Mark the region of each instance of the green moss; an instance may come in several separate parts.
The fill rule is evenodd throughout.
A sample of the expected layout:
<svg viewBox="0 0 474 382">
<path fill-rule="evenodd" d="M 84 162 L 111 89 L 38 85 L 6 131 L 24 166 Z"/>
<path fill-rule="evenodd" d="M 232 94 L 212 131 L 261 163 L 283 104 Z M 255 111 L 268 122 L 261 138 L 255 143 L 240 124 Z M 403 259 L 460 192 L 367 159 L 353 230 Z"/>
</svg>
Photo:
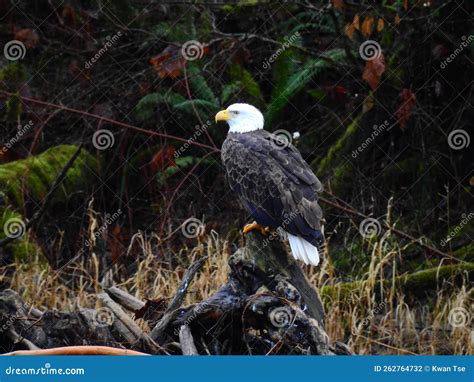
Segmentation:
<svg viewBox="0 0 474 382">
<path fill-rule="evenodd" d="M 431 290 L 436 290 L 437 287 L 442 285 L 444 281 L 449 280 L 454 283 L 459 283 L 464 277 L 472 282 L 474 278 L 474 263 L 463 263 L 459 264 L 449 265 L 439 267 L 435 267 L 401 276 L 395 277 L 395 285 L 403 290 L 407 294 L 421 294 Z M 342 283 L 331 286 L 325 286 L 321 288 L 321 294 L 324 298 L 329 300 L 337 297 L 341 299 L 349 298 L 354 291 L 364 289 L 364 283 L 367 281 L 357 281 L 355 282 Z M 386 288 L 390 288 L 392 284 L 391 280 L 384 280 L 383 284 Z M 379 283 L 376 283 L 378 290 Z M 375 289 L 373 292 L 377 292 Z"/>
<path fill-rule="evenodd" d="M 335 161 L 336 157 L 340 157 L 339 153 L 343 152 L 351 138 L 355 133 L 358 129 L 359 123 L 362 117 L 362 114 L 359 114 L 349 125 L 344 133 L 329 150 L 327 155 L 321 162 L 318 168 L 317 174 L 324 175 Z M 347 170 L 346 166 L 341 166 L 338 170 L 345 173 Z"/>
<path fill-rule="evenodd" d="M 474 242 L 470 244 L 462 247 L 453 252 L 452 255 L 457 258 L 470 262 L 474 262 Z"/>
<path fill-rule="evenodd" d="M 5 247 L 5 251 L 10 252 L 17 260 L 25 261 L 31 258 L 31 256 L 38 255 L 43 256 L 41 247 L 32 240 L 27 232 L 24 232 L 24 234 L 15 240 L 9 243 Z M 16 224 L 17 227 L 26 223 L 20 214 L 8 208 L 2 208 L 0 211 L 0 240 L 4 239 L 11 228 L 12 224 Z"/>
<path fill-rule="evenodd" d="M 41 154 L 25 159 L 0 165 L 0 182 L 4 187 L 4 191 L 7 196 L 8 201 L 13 205 L 19 208 L 23 207 L 23 183 L 26 188 L 29 197 L 39 201 L 46 195 L 59 173 L 78 148 L 73 145 L 60 145 L 49 149 Z M 91 182 L 92 176 L 92 172 L 97 172 L 98 168 L 97 160 L 85 150 L 82 150 L 72 167 L 68 171 L 67 176 L 52 198 L 52 202 L 64 201 L 69 195 L 77 189 Z"/>
</svg>

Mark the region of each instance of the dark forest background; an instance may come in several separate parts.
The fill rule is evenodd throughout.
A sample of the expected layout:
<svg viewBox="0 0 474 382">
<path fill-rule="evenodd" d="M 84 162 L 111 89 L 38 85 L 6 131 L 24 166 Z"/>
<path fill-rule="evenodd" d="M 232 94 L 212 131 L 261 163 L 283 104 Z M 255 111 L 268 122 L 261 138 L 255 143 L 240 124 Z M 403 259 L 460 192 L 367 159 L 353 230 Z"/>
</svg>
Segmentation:
<svg viewBox="0 0 474 382">
<path fill-rule="evenodd" d="M 227 126 L 214 124 L 214 113 L 237 101 L 255 105 L 265 114 L 266 128 L 293 142 L 324 184 L 322 204 L 331 270 L 318 281 L 350 282 L 363 279 L 370 272 L 380 272 L 384 278 L 448 265 L 467 276 L 464 292 L 472 280 L 473 244 L 472 164 L 473 86 L 473 8 L 469 1 L 294 1 L 176 2 L 144 1 L 24 1 L 0 0 L 0 37 L 3 53 L 0 57 L 0 220 L 2 226 L 14 220 L 22 233 L 11 241 L 6 229 L 0 230 L 0 254 L 5 271 L 0 281 L 3 287 L 14 285 L 13 271 L 32 261 L 55 270 L 97 254 L 104 274 L 112 266 L 118 266 L 117 278 L 133 275 L 143 254 L 143 246 L 135 245 L 137 239 L 149 242 L 148 253 L 171 268 L 189 263 L 191 248 L 217 233 L 230 251 L 240 246 L 240 229 L 249 219 L 226 184 L 218 150 L 227 133 Z M 373 271 L 374 249 L 381 241 L 394 252 L 387 266 Z M 197 235 L 182 235 L 182 227 L 190 218 L 197 223 Z M 81 150 L 58 186 L 54 183 L 80 145 Z M 7 51 L 7 42 L 20 42 L 19 51 Z"/>
</svg>

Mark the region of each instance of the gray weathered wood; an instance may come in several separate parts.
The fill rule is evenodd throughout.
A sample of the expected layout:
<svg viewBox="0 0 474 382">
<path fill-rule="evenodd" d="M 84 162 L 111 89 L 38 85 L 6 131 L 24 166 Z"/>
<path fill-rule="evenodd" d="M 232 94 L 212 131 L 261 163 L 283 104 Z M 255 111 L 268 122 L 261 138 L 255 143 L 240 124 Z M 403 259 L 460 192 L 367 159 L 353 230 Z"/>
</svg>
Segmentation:
<svg viewBox="0 0 474 382">
<path fill-rule="evenodd" d="M 181 326 L 179 334 L 180 344 L 183 355 L 199 355 L 199 354 L 194 343 L 194 340 L 190 329 L 188 325 L 184 325 L 182 326 Z"/>
</svg>

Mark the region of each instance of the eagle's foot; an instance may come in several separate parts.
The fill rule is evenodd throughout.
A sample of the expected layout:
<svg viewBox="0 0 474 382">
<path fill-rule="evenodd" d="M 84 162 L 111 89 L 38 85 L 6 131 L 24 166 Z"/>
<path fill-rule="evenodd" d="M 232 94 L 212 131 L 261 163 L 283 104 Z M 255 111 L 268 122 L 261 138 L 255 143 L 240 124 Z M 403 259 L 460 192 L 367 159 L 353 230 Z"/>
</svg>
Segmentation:
<svg viewBox="0 0 474 382">
<path fill-rule="evenodd" d="M 262 235 L 267 236 L 271 233 L 271 229 L 268 227 L 266 227 L 257 223 L 254 221 L 253 223 L 247 224 L 244 226 L 242 231 L 244 235 L 254 230 L 255 230 L 259 231 Z"/>
</svg>

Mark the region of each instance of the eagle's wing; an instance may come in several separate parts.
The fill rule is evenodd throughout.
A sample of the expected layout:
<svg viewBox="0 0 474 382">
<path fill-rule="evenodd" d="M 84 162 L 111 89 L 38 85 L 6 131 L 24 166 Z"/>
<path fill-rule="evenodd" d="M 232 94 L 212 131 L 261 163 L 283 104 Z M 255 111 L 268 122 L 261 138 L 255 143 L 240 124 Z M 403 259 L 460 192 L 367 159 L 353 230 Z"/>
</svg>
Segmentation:
<svg viewBox="0 0 474 382">
<path fill-rule="evenodd" d="M 290 144 L 286 147 L 280 147 L 276 136 L 265 131 L 262 130 L 244 134 L 229 134 L 222 147 L 222 159 L 227 171 L 227 177 L 231 189 L 237 193 L 242 201 L 257 221 L 263 220 L 265 225 L 269 225 L 275 228 L 280 227 L 291 234 L 301 236 L 314 245 L 320 244 L 322 237 L 320 230 L 321 226 L 322 212 L 318 202 L 317 193 L 322 190 L 322 185 L 296 148 Z M 267 218 L 271 218 L 271 224 Z"/>
</svg>

